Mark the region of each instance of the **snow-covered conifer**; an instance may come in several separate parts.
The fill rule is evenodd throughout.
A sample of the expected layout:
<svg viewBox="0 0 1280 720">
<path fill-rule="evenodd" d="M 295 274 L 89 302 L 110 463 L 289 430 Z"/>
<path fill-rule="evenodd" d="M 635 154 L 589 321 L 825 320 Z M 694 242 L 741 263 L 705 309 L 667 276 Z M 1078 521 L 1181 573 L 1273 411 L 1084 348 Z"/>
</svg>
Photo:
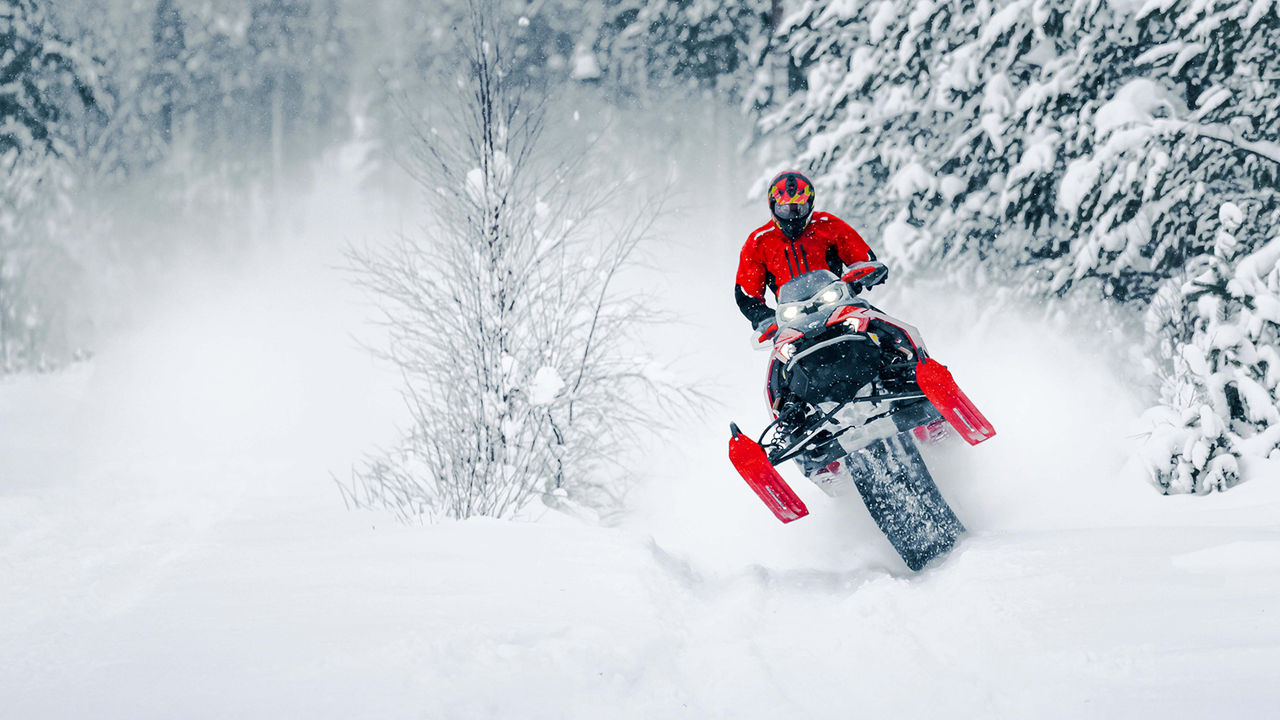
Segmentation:
<svg viewBox="0 0 1280 720">
<path fill-rule="evenodd" d="M 1208 237 L 1194 223 L 1221 202 L 1256 190 L 1268 195 L 1278 150 L 1265 139 L 1275 134 L 1276 100 L 1261 78 L 1276 76 L 1280 43 L 1276 10 L 1268 5 L 1184 3 L 1079 3 L 1055 0 L 920 3 L 885 0 L 875 3 L 795 3 L 779 30 L 797 63 L 806 68 L 808 88 L 761 120 L 765 128 L 795 141 L 791 150 L 827 184 L 836 207 L 879 229 L 888 255 L 906 270 L 940 268 L 984 278 L 1010 278 L 1034 295 L 1068 292 L 1081 284 L 1113 299 L 1144 298 Z"/>
<path fill-rule="evenodd" d="M 1224 202 L 1218 215 L 1219 227 L 1210 253 L 1197 257 L 1189 265 L 1185 277 L 1172 279 L 1160 289 L 1147 314 L 1149 337 L 1153 340 L 1151 368 L 1161 379 L 1161 404 L 1147 412 L 1151 430 L 1145 454 L 1158 485 L 1170 492 L 1205 492 L 1229 488 L 1240 480 L 1242 459 L 1272 457 L 1280 448 L 1280 238 L 1275 238 L 1248 254 L 1242 253 L 1237 236 L 1246 217 L 1240 206 Z"/>
<path fill-rule="evenodd" d="M 1103 299 L 1142 310 L 1169 278 L 1182 277 L 1191 258 L 1212 256 L 1219 207 L 1230 202 L 1249 219 L 1232 232 L 1242 256 L 1262 252 L 1272 237 L 1269 220 L 1280 206 L 1276 180 L 1280 169 L 1280 110 L 1274 88 L 1280 69 L 1280 15 L 1273 3 L 1211 3 L 1177 0 L 1144 3 L 1053 0 L 825 3 L 791 2 L 779 31 L 796 64 L 806 69 L 807 88 L 762 115 L 761 126 L 785 144 L 777 162 L 810 168 L 826 186 L 828 202 L 864 226 L 883 255 L 904 273 L 942 271 L 961 284 L 1002 287 L 1033 298 Z M 1181 358 L 1181 343 L 1194 341 L 1187 324 L 1153 322 L 1148 325 Z M 1242 353 L 1221 359 L 1247 376 L 1266 371 L 1256 355 Z M 1165 287 L 1156 305 L 1179 307 L 1184 297 Z M 1250 421 L 1270 426 L 1263 414 Z"/>
<path fill-rule="evenodd" d="M 769 0 L 735 0 L 729 3 L 710 0 L 662 0 L 655 2 L 636 0 L 612 0 L 605 3 L 599 27 L 589 29 L 599 33 L 598 47 L 604 59 L 605 69 L 615 82 L 626 88 L 686 86 L 716 89 L 730 97 L 741 96 L 770 45 L 777 3 Z"/>
<path fill-rule="evenodd" d="M 99 94 L 97 67 L 75 44 L 62 37 L 52 26 L 39 0 L 3 0 L 0 4 L 0 154 L 14 149 L 21 154 L 65 151 L 63 132 L 57 125 L 73 104 L 95 105 Z"/>
<path fill-rule="evenodd" d="M 3 0 L 0 4 L 0 373 L 18 369 L 47 366 L 66 359 L 76 348 L 72 338 L 71 287 L 76 287 L 78 265 L 62 233 L 71 201 L 69 192 L 74 179 L 67 168 L 76 148 L 73 140 L 80 130 L 75 121 L 95 108 L 101 96 L 97 63 L 55 29 L 43 4 L 34 0 Z"/>
</svg>

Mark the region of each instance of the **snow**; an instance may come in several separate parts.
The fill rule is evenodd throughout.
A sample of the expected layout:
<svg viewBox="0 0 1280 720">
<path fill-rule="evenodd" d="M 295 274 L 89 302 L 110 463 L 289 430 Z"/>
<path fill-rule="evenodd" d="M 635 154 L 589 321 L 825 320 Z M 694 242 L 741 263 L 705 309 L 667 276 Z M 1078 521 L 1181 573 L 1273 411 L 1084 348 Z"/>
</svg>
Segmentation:
<svg viewBox="0 0 1280 720">
<path fill-rule="evenodd" d="M 899 197 L 909 197 L 917 193 L 927 191 L 934 187 L 937 182 L 934 176 L 929 173 L 918 163 L 912 162 L 904 165 L 887 183 L 887 191 Z"/>
<path fill-rule="evenodd" d="M 1229 202 L 1225 202 L 1220 206 L 1219 213 L 1219 220 L 1225 230 L 1230 231 L 1234 231 L 1239 228 L 1244 218 L 1243 212 L 1236 204 Z"/>
<path fill-rule="evenodd" d="M 1174 556 L 1171 560 L 1178 569 L 1194 573 L 1216 574 L 1228 568 L 1243 572 L 1248 572 L 1259 569 L 1280 570 L 1280 545 L 1273 541 L 1237 541 L 1209 547 L 1205 549 Z"/>
<path fill-rule="evenodd" d="M 736 476 L 725 458 L 728 419 L 758 430 L 766 419 L 760 391 L 765 357 L 749 351 L 748 330 L 718 278 L 731 277 L 740 242 L 764 213 L 756 206 L 674 214 L 668 221 L 701 242 L 672 244 L 654 295 L 682 312 L 677 343 L 661 328 L 652 346 L 700 378 L 717 404 L 649 453 L 627 515 L 614 527 L 600 527 L 548 510 L 537 524 L 477 520 L 420 527 L 398 525 L 379 513 L 346 510 L 330 478 L 391 437 L 402 418 L 393 381 L 348 338 L 362 329 L 362 308 L 316 243 L 287 244 L 236 272 L 177 272 L 160 310 L 94 360 L 64 373 L 0 380 L 0 690 L 6 716 L 41 718 L 375 718 L 932 717 L 1017 718 L 1265 716 L 1280 700 L 1274 677 L 1280 666 L 1280 486 L 1274 462 L 1251 466 L 1252 481 L 1212 497 L 1162 497 L 1147 484 L 1133 454 L 1139 404 L 1093 338 L 1052 331 L 1033 313 L 978 320 L 987 298 L 928 282 L 875 288 L 869 300 L 916 325 L 1000 431 L 976 449 L 953 442 L 927 451 L 939 484 L 971 531 L 951 557 L 920 574 L 908 574 L 855 497 L 832 499 L 786 470 L 813 515 L 789 526 L 779 525 Z"/>
<path fill-rule="evenodd" d="M 1058 202 L 1061 207 L 1073 214 L 1077 212 L 1085 198 L 1093 194 L 1100 172 L 1099 162 L 1091 159 L 1076 159 L 1069 163 L 1058 191 Z"/>
<path fill-rule="evenodd" d="M 564 388 L 566 384 L 554 367 L 542 366 L 535 374 L 529 389 L 529 402 L 536 406 L 543 406 L 551 404 Z"/>
<path fill-rule="evenodd" d="M 1027 12 L 1029 3 L 1025 0 L 1016 0 L 999 9 L 982 27 L 979 43 L 985 47 L 990 47 L 1002 36 L 1015 26 L 1018 18 Z"/>
<path fill-rule="evenodd" d="M 877 45 L 883 41 L 888 30 L 896 19 L 894 4 L 889 0 L 883 0 L 877 6 L 868 24 L 868 37 L 871 42 Z"/>
<path fill-rule="evenodd" d="M 485 188 L 484 174 L 481 168 L 478 167 L 470 169 L 466 174 L 465 183 L 467 195 L 473 203 L 479 205 L 484 202 Z"/>
<path fill-rule="evenodd" d="M 1182 50 L 1185 45 L 1185 41 L 1173 41 L 1157 45 L 1142 53 L 1138 57 L 1134 58 L 1133 63 L 1136 66 L 1151 64 L 1155 63 L 1171 55 L 1175 55 Z"/>
<path fill-rule="evenodd" d="M 1117 91 L 1113 97 L 1097 109 L 1094 118 L 1096 136 L 1100 139 L 1112 130 L 1134 124 L 1150 124 L 1156 117 L 1180 117 L 1185 114 L 1178 110 L 1179 102 L 1173 94 L 1153 81 L 1145 78 L 1138 78 L 1129 81 Z"/>
<path fill-rule="evenodd" d="M 1052 170 L 1058 154 L 1058 145 L 1061 139 L 1060 134 L 1042 129 L 1028 138 L 1026 147 L 1018 161 L 1010 171 L 1006 182 L 1008 186 L 1012 186 L 1024 180 Z"/>
<path fill-rule="evenodd" d="M 587 47 L 581 44 L 575 47 L 571 61 L 570 77 L 575 80 L 582 81 L 598 80 L 603 73 L 595 54 Z"/>
</svg>

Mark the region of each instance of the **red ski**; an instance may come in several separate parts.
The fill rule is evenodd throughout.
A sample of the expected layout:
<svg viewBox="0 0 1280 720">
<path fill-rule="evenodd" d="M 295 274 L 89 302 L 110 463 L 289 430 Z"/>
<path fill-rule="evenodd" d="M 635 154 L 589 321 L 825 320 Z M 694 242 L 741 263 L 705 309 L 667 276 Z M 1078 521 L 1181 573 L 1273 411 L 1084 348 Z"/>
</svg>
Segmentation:
<svg viewBox="0 0 1280 720">
<path fill-rule="evenodd" d="M 780 521 L 787 523 L 808 515 L 808 509 L 771 464 L 763 448 L 756 442 L 742 433 L 736 425 L 731 423 L 731 438 L 729 442 L 729 453 L 732 464 L 751 488 Z"/>
<path fill-rule="evenodd" d="M 917 363 L 916 380 L 921 390 L 929 401 L 943 416 L 954 429 L 971 445 L 975 445 L 995 435 L 995 431 L 992 425 L 958 386 L 947 368 L 938 361 L 926 358 Z"/>
</svg>

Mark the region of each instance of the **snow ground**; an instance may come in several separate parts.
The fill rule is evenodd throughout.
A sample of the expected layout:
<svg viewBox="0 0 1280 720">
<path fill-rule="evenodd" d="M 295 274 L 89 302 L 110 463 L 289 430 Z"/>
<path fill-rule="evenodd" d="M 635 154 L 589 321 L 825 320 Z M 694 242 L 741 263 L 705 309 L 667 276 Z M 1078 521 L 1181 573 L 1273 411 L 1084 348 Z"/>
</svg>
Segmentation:
<svg viewBox="0 0 1280 720">
<path fill-rule="evenodd" d="M 618 527 L 600 528 L 552 515 L 536 525 L 481 521 L 404 528 L 375 513 L 346 511 L 330 479 L 375 444 L 391 440 L 399 413 L 392 380 L 354 345 L 363 311 L 331 267 L 337 258 L 308 244 L 268 253 L 245 272 L 184 276 L 160 311 L 92 362 L 60 375 L 0 380 L 0 716 L 18 718 L 499 718 L 1028 717 L 1263 716 L 1280 700 L 1280 488 L 1274 467 L 1251 468 L 1253 480 L 1222 496 L 1163 498 L 1146 486 L 1129 457 L 1136 408 L 1102 355 L 1016 317 L 970 326 L 977 298 L 942 296 L 925 288 L 876 290 L 872 301 L 916 324 L 1001 433 L 980 448 L 946 446 L 929 453 L 935 476 L 972 532 L 946 561 L 918 575 L 907 573 L 855 498 L 830 500 L 802 481 L 794 483 L 813 515 L 789 526 L 779 525 L 737 478 L 725 457 L 728 419 L 759 429 L 763 355 L 754 353 L 728 296 L 738 243 L 760 213 L 730 209 L 676 223 L 708 240 L 697 248 L 677 247 L 663 296 L 688 319 L 667 343 L 721 402 L 655 457 L 649 480 Z"/>
</svg>

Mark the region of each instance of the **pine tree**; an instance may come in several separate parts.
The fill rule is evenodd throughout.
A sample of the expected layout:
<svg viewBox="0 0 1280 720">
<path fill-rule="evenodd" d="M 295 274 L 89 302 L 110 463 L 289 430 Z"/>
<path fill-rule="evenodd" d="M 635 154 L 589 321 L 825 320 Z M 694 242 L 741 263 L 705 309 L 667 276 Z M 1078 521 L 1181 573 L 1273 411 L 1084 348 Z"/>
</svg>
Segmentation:
<svg viewBox="0 0 1280 720">
<path fill-rule="evenodd" d="M 731 2 L 717 2 L 713 0 L 663 0 L 656 2 L 633 0 L 606 0 L 598 26 L 596 47 L 613 82 L 630 89 L 649 87 L 665 88 L 675 85 L 718 90 L 738 100 L 752 80 L 767 51 L 778 4 L 769 0 L 735 0 Z"/>
<path fill-rule="evenodd" d="M 1155 481 L 1167 492 L 1204 492 L 1227 489 L 1240 481 L 1242 460 L 1271 457 L 1280 452 L 1280 236 L 1250 253 L 1243 253 L 1237 234 L 1245 218 L 1241 208 L 1225 202 L 1218 215 L 1219 224 L 1211 254 L 1199 256 L 1189 264 L 1186 278 L 1176 278 L 1163 285 L 1147 314 L 1148 337 L 1152 339 L 1150 370 L 1162 379 L 1160 404 L 1146 414 L 1151 430 L 1145 453 Z"/>
<path fill-rule="evenodd" d="M 42 5 L 32 0 L 3 0 L 0 4 L 0 372 L 43 367 L 65 360 L 75 349 L 67 288 L 76 286 L 78 267 L 61 234 L 70 201 L 68 190 L 73 180 L 67 165 L 74 149 L 75 117 L 96 107 L 100 96 L 97 65 L 53 28 Z"/>
<path fill-rule="evenodd" d="M 1214 203 L 1274 186 L 1270 155 L 1280 153 L 1262 140 L 1275 130 L 1275 97 L 1259 79 L 1277 75 L 1277 11 L 1267 4 L 1218 6 L 1199 3 L 1153 3 L 1137 14 L 1129 4 L 1026 0 L 1006 4 L 958 2 L 920 3 L 888 0 L 868 5 L 799 3 L 781 33 L 796 62 L 805 68 L 809 87 L 762 118 L 764 128 L 799 141 L 785 150 L 827 180 L 838 207 L 882 230 L 889 255 L 905 270 L 945 270 L 983 280 L 1008 277 L 1034 295 L 1071 293 L 1080 285 L 1117 300 L 1148 299 L 1159 282 L 1206 241 L 1195 219 L 1212 214 Z M 1234 132 L 1255 115 L 1268 125 Z M 1236 188 L 1226 197 L 1205 191 Z"/>
<path fill-rule="evenodd" d="M 1262 251 L 1280 202 L 1276 183 L 1280 165 L 1280 111 L 1274 81 L 1280 74 L 1280 16 L 1274 3 L 1220 3 L 1172 0 L 1144 3 L 1049 0 L 908 2 L 887 0 L 873 4 L 795 2 L 779 35 L 807 78 L 807 88 L 762 114 L 761 125 L 779 144 L 778 155 L 813 169 L 833 206 L 867 228 L 881 253 L 903 273 L 937 272 L 979 287 L 1002 286 L 1025 297 L 1104 301 L 1141 312 L 1158 292 L 1161 306 L 1187 300 L 1166 285 L 1194 258 L 1211 255 L 1218 207 L 1229 201 L 1245 218 L 1234 234 L 1243 256 Z M 1151 323 L 1154 343 L 1177 355 L 1195 337 L 1186 323 Z M 1245 376 L 1266 371 L 1257 355 L 1242 353 L 1221 360 Z M 1222 445 L 1235 458 L 1240 446 Z"/>
<path fill-rule="evenodd" d="M 41 5 L 35 0 L 1 0 L 0 5 L 0 156 L 14 150 L 20 154 L 66 151 L 57 125 L 75 101 L 90 107 L 96 105 L 99 92 L 94 63 L 52 28 Z"/>
<path fill-rule="evenodd" d="M 156 105 L 148 108 L 147 114 L 152 116 L 161 141 L 167 145 L 173 142 L 175 127 L 190 101 L 186 90 L 187 74 L 184 63 L 186 53 L 185 24 L 175 0 L 158 0 L 152 22 L 152 46 L 151 69 L 148 80 Z"/>
</svg>

